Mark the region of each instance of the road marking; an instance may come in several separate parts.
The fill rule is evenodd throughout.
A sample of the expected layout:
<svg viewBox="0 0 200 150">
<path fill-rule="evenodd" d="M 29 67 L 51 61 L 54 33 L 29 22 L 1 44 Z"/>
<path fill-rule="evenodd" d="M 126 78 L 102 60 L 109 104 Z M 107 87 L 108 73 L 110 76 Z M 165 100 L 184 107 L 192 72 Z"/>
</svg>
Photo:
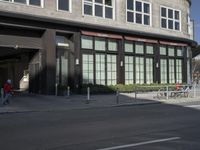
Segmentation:
<svg viewBox="0 0 200 150">
<path fill-rule="evenodd" d="M 199 108 L 200 106 L 200 105 L 187 105 L 189 106 L 185 106 L 188 107 L 195 108 Z"/>
<path fill-rule="evenodd" d="M 166 142 L 169 141 L 181 139 L 180 137 L 173 137 L 169 138 L 161 139 L 154 140 L 143 142 L 136 143 L 132 144 L 123 145 L 111 147 L 100 149 L 97 150 L 115 150 L 124 148 L 133 147 L 144 145 L 156 143 Z"/>
</svg>

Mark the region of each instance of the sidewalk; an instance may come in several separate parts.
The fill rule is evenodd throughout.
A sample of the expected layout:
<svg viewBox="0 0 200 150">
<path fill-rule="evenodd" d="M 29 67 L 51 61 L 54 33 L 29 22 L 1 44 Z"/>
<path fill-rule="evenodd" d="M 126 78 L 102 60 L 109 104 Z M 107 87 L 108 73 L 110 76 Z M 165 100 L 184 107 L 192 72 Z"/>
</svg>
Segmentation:
<svg viewBox="0 0 200 150">
<path fill-rule="evenodd" d="M 30 94 L 20 95 L 12 97 L 11 103 L 8 105 L 4 105 L 0 104 L 0 114 L 8 113 L 12 113 L 33 112 L 43 112 L 72 110 L 85 109 L 103 108 L 108 107 L 114 107 L 139 105 L 158 104 L 160 103 L 175 104 L 183 102 L 196 101 L 200 101 L 198 98 L 194 99 L 174 99 L 176 100 L 171 99 L 167 100 L 149 99 L 147 97 L 139 99 L 135 99 L 134 95 L 135 94 L 132 93 L 128 94 L 120 94 L 119 97 L 119 103 L 117 103 L 117 100 L 116 95 L 92 95 L 90 100 L 88 103 L 86 95 L 74 95 L 69 97 L 59 96 L 50 96 L 40 95 Z"/>
<path fill-rule="evenodd" d="M 119 98 L 119 103 L 117 103 L 116 95 L 112 94 L 113 95 L 92 95 L 88 103 L 86 95 L 74 95 L 69 97 L 59 96 L 48 96 L 44 95 L 26 94 L 27 95 L 23 95 L 13 96 L 9 105 L 4 105 L 0 104 L 0 114 L 5 113 L 13 113 L 28 112 L 32 112 L 53 111 L 62 111 L 66 110 L 83 109 L 99 108 L 106 107 L 116 107 L 130 105 L 137 105 L 154 104 L 159 103 L 158 101 L 134 99 L 133 97 L 129 97 L 124 95 L 120 95 Z"/>
</svg>

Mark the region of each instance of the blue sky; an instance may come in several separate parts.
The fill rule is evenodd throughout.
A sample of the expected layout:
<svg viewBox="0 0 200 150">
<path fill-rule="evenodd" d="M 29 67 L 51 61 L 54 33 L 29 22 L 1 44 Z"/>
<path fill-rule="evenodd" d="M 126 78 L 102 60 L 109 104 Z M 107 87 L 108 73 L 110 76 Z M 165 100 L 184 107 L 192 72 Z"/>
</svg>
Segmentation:
<svg viewBox="0 0 200 150">
<path fill-rule="evenodd" d="M 192 18 L 195 22 L 195 39 L 198 43 L 199 45 L 200 43 L 200 10 L 199 12 L 200 6 L 200 0 L 192 0 L 191 13 L 191 20 Z"/>
</svg>

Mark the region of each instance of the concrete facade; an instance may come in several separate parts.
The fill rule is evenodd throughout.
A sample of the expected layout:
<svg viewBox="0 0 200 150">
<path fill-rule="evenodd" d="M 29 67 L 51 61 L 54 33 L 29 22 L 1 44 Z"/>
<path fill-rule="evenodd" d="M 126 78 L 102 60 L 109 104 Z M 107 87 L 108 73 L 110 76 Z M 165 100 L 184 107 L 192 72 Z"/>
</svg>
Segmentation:
<svg viewBox="0 0 200 150">
<path fill-rule="evenodd" d="M 83 72 L 93 68 L 90 76 L 93 84 L 98 84 L 97 72 L 99 71 L 96 67 L 98 63 L 96 59 L 98 56 L 105 58 L 103 69 L 100 70 L 103 75 L 104 85 L 108 85 L 114 75 L 114 84 L 126 84 L 125 69 L 126 71 L 126 58 L 132 58 L 131 65 L 133 72 L 129 71 L 132 77 L 131 84 L 158 83 L 163 83 L 161 80 L 165 78 L 166 83 L 173 83 L 179 79 L 183 83 L 188 83 L 191 78 L 191 48 L 195 42 L 190 37 L 188 33 L 188 13 L 190 6 L 189 0 L 137 0 L 151 3 L 151 21 L 150 25 L 145 25 L 127 22 L 126 19 L 126 0 L 115 0 L 115 12 L 114 19 L 110 19 L 86 15 L 83 14 L 83 1 L 79 0 L 71 0 L 71 11 L 57 11 L 57 0 L 43 0 L 43 7 L 39 7 L 16 3 L 0 0 L 0 70 L 8 69 L 8 72 L 1 76 L 5 81 L 8 76 L 16 83 L 15 87 L 26 87 L 28 78 L 29 92 L 45 94 L 55 94 L 57 85 L 62 84 L 62 88 L 68 86 L 78 91 L 85 83 L 86 85 Z M 181 30 L 178 31 L 160 28 L 160 6 L 171 8 L 175 10 L 180 10 L 181 14 Z M 142 61 L 144 67 L 140 75 L 142 79 L 141 83 L 137 83 L 136 59 Z M 99 38 L 105 43 L 103 51 L 95 48 L 95 41 Z M 108 76 L 109 72 L 108 65 L 110 63 L 115 67 L 114 74 L 109 80 Z M 113 52 L 108 48 L 109 41 L 114 41 L 116 48 Z M 12 70 L 9 66 L 18 66 L 16 70 L 19 70 L 19 77 L 16 77 Z M 61 44 L 66 44 L 69 46 L 59 46 L 56 40 L 60 37 L 64 39 Z M 24 63 L 24 67 L 20 68 L 20 64 L 10 62 L 18 56 L 18 63 Z M 125 43 L 132 45 L 132 52 L 125 50 Z M 88 62 L 87 67 L 84 66 L 87 60 L 85 56 L 92 59 L 92 62 Z M 83 44 L 84 39 L 86 44 L 91 43 L 92 47 L 84 47 Z M 165 46 L 165 54 L 161 54 L 160 47 Z M 166 70 L 162 71 L 161 59 L 164 60 L 164 66 Z M 114 65 L 112 62 L 106 63 L 109 58 L 113 57 Z M 148 46 L 152 47 L 152 52 L 148 53 Z M 161 74 L 168 74 L 162 79 Z M 173 55 L 169 54 L 172 48 Z M 147 82 L 150 76 L 152 81 Z M 136 49 L 136 44 L 140 48 Z M 5 62 L 10 64 L 5 66 Z M 178 69 L 176 64 L 180 64 Z M 27 71 L 29 75 L 24 75 Z M 147 77 L 146 73 L 149 73 L 149 77 Z M 138 53 L 136 50 L 143 51 Z M 171 81 L 170 73 L 173 78 Z M 23 56 L 26 56 L 25 62 Z"/>
<path fill-rule="evenodd" d="M 124 0 L 115 0 L 115 19 L 107 19 L 100 17 L 96 17 L 87 15 L 83 15 L 82 11 L 83 7 L 83 0 L 72 0 L 72 10 L 71 12 L 63 11 L 58 11 L 57 9 L 57 5 L 56 0 L 44 0 L 44 8 L 32 6 L 28 6 L 24 4 L 15 3 L 7 2 L 0 1 L 1 5 L 0 6 L 0 11 L 19 13 L 41 17 L 63 20 L 67 20 L 72 21 L 84 23 L 96 25 L 96 24 L 104 26 L 121 28 L 122 29 L 127 29 L 135 31 L 139 31 L 143 32 L 159 34 L 167 35 L 177 37 L 186 38 L 190 39 L 190 35 L 188 33 L 187 15 L 190 7 L 188 0 L 147 0 L 144 2 L 150 2 L 151 4 L 152 19 L 151 20 L 152 23 L 151 26 L 143 26 L 139 24 L 135 24 L 126 22 L 126 1 Z M 174 31 L 162 29 L 160 27 L 160 6 L 164 6 L 179 10 L 181 11 L 181 31 Z"/>
</svg>

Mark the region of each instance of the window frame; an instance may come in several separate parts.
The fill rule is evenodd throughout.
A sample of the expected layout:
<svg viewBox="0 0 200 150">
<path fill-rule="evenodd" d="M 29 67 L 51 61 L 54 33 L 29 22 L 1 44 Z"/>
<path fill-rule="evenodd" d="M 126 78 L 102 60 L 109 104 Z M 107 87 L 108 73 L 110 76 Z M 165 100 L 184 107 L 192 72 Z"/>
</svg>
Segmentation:
<svg viewBox="0 0 200 150">
<path fill-rule="evenodd" d="M 127 7 L 128 6 L 127 1 L 128 0 L 126 0 L 126 23 L 134 24 L 143 25 L 149 27 L 149 26 L 152 27 L 152 3 L 150 2 L 139 0 L 133 0 L 134 4 L 133 6 L 133 10 L 129 10 Z M 136 11 L 136 1 L 139 2 L 143 3 L 142 4 L 142 11 L 140 12 Z M 139 14 L 143 15 L 142 16 L 142 23 L 140 24 L 141 23 L 136 23 L 136 13 Z M 130 12 L 134 14 L 133 22 L 129 22 L 128 20 L 128 16 L 127 13 Z M 145 15 L 149 16 L 150 22 L 149 20 L 149 25 L 145 24 L 144 23 L 144 17 Z M 144 4 L 149 4 L 149 14 L 144 12 Z"/>
<path fill-rule="evenodd" d="M 116 0 L 112 0 L 112 6 L 111 6 L 105 4 L 105 0 L 101 0 L 104 2 L 102 4 L 100 3 L 95 2 L 95 0 L 93 0 L 90 2 L 91 1 L 82 0 L 82 16 L 91 16 L 101 18 L 113 20 L 115 20 L 115 16 L 116 14 L 115 10 L 116 10 L 115 8 L 116 4 Z M 95 13 L 95 5 L 102 6 L 103 15 L 102 17 L 100 16 L 96 16 Z M 90 4 L 92 7 L 92 13 L 91 15 L 87 14 L 84 13 L 85 3 Z M 112 18 L 107 18 L 106 16 L 106 12 L 105 14 L 106 7 L 111 8 L 112 8 Z"/>
<path fill-rule="evenodd" d="M 57 7 L 59 7 L 58 3 L 59 5 L 59 0 L 56 0 L 56 10 L 60 12 L 67 12 L 72 13 L 72 0 L 69 0 L 69 10 L 62 10 Z"/>
<path fill-rule="evenodd" d="M 176 9 L 162 5 L 160 5 L 160 28 L 163 29 L 172 31 L 181 32 L 182 30 L 182 13 L 180 9 Z M 173 29 L 170 29 L 168 23 L 169 20 L 173 21 Z M 173 18 L 169 18 L 168 13 L 169 10 L 172 10 L 173 12 Z M 163 17 L 162 14 L 162 8 L 165 8 L 166 10 L 166 17 Z M 162 19 L 165 19 L 166 21 L 166 28 L 162 27 Z M 179 12 L 179 20 L 175 19 L 175 13 L 176 11 Z M 179 24 L 179 30 L 176 30 L 175 27 L 175 23 L 178 22 Z"/>
<path fill-rule="evenodd" d="M 33 7 L 44 8 L 44 0 L 40 0 L 40 6 L 36 5 L 34 5 L 30 4 L 30 0 L 26 0 L 26 3 L 22 3 L 16 2 L 13 0 L 4 1 L 6 0 L 0 0 L 0 2 L 10 3 L 15 4 L 21 5 L 25 5 Z"/>
</svg>

